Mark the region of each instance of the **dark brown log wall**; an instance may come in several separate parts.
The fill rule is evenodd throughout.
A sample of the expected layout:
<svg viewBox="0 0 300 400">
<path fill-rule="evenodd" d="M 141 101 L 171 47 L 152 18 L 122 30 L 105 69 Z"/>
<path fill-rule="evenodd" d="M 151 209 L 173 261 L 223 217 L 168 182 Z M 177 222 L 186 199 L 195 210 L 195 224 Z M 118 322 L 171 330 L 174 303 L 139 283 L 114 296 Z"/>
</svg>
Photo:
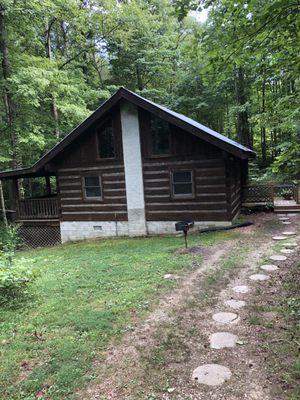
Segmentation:
<svg viewBox="0 0 300 400">
<path fill-rule="evenodd" d="M 139 110 L 140 122 L 144 184 L 146 208 L 146 219 L 150 221 L 174 221 L 182 219 L 191 219 L 197 221 L 225 221 L 229 219 L 227 199 L 226 174 L 224 154 L 220 149 L 190 134 L 175 126 L 171 126 L 171 155 L 167 157 L 151 156 L 151 135 L 149 122 L 150 116 L 148 112 Z M 191 170 L 193 171 L 195 193 L 193 198 L 173 198 L 171 194 L 171 172 L 178 169 Z"/>
<path fill-rule="evenodd" d="M 241 161 L 235 158 L 230 157 L 226 164 L 227 166 L 227 178 L 229 206 L 229 216 L 232 220 L 238 213 L 240 209 L 242 202 L 242 169 L 243 167 Z"/>
<path fill-rule="evenodd" d="M 144 182 L 146 209 L 146 218 L 150 221 L 171 221 L 191 219 L 197 221 L 227 221 L 227 215 L 226 187 L 225 178 L 225 165 L 223 159 L 212 159 L 208 160 L 201 160 L 152 162 L 144 162 Z M 194 182 L 195 194 L 193 198 L 172 198 L 171 194 L 170 171 L 179 169 L 194 170 Z"/>
<path fill-rule="evenodd" d="M 101 121 L 87 132 L 75 143 L 56 161 L 61 207 L 61 220 L 66 221 L 80 221 L 89 220 L 112 221 L 116 220 L 121 221 L 127 220 L 127 212 L 125 182 L 124 167 L 122 151 L 122 143 L 120 114 L 118 109 L 115 109 Z M 98 155 L 97 130 L 107 119 L 112 117 L 116 142 L 116 157 L 113 159 L 100 160 Z M 95 175 L 100 176 L 102 181 L 103 196 L 102 199 L 85 199 L 83 191 L 82 182 L 84 176 L 93 176 Z"/>
<path fill-rule="evenodd" d="M 175 126 L 171 126 L 171 154 L 167 157 L 159 157 L 151 155 L 150 146 L 151 135 L 149 123 L 149 113 L 139 109 L 145 198 L 146 206 L 146 219 L 150 221 L 174 221 L 182 219 L 191 219 L 197 221 L 229 221 L 238 211 L 240 206 L 241 186 L 240 161 L 229 156 L 218 148 L 190 134 Z M 120 115 L 119 108 L 115 110 L 87 132 L 55 161 L 57 171 L 61 203 L 61 220 L 117 220 L 122 221 L 127 220 L 126 196 Z M 116 159 L 102 160 L 98 158 L 96 132 L 99 125 L 105 121 L 108 116 L 113 118 L 116 137 Z M 171 170 L 186 169 L 193 171 L 195 192 L 193 198 L 173 198 L 171 194 L 171 182 L 170 178 Z M 82 188 L 82 176 L 96 174 L 101 176 L 103 188 L 103 200 L 88 200 L 84 199 Z"/>
</svg>

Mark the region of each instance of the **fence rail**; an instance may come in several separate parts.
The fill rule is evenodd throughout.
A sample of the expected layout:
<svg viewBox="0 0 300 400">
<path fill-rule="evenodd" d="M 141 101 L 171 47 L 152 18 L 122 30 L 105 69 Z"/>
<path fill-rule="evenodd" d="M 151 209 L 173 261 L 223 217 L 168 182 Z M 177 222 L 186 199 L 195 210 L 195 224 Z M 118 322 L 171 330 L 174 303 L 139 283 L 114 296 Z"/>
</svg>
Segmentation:
<svg viewBox="0 0 300 400">
<path fill-rule="evenodd" d="M 262 204 L 273 203 L 274 195 L 274 187 L 271 185 L 249 185 L 244 187 L 243 186 L 242 195 L 242 201 L 243 203 L 247 203 Z"/>
<path fill-rule="evenodd" d="M 294 200 L 299 203 L 299 189 L 298 185 L 290 184 L 285 184 L 279 185 L 270 183 L 268 184 L 248 185 L 243 187 L 242 192 L 242 200 L 244 204 L 274 204 L 274 200 L 277 199 Z"/>
<path fill-rule="evenodd" d="M 26 199 L 18 200 L 18 215 L 19 219 L 24 219 L 22 220 L 28 219 L 32 220 L 33 219 L 53 219 L 59 217 L 59 203 L 57 197 L 51 198 Z"/>
</svg>

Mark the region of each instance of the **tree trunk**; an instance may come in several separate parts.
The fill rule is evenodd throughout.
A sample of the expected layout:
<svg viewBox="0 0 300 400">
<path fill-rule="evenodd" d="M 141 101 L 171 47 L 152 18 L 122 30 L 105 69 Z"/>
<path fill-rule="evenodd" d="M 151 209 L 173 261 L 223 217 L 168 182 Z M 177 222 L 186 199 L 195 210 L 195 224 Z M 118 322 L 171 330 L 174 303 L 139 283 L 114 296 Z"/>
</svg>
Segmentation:
<svg viewBox="0 0 300 400">
<path fill-rule="evenodd" d="M 54 122 L 54 134 L 56 138 L 60 138 L 59 119 L 58 112 L 56 104 L 56 100 L 54 94 L 51 94 L 51 111 Z M 47 20 L 46 22 L 45 31 L 45 45 L 46 55 L 49 60 L 53 59 L 52 58 L 51 39 L 51 28 L 54 21 L 54 20 L 49 24 Z"/>
<path fill-rule="evenodd" d="M 245 88 L 244 72 L 242 67 L 238 67 L 235 71 L 235 85 L 236 99 L 237 103 L 240 108 L 237 114 L 237 133 L 239 142 L 248 148 L 252 148 L 252 143 L 250 131 L 249 127 L 248 114 L 246 107 L 247 98 Z"/>
<path fill-rule="evenodd" d="M 3 193 L 2 180 L 0 180 L 0 193 L 1 209 L 3 218 L 3 222 L 6 227 L 8 226 L 8 223 L 6 214 L 6 210 L 4 197 Z"/>
<path fill-rule="evenodd" d="M 15 109 L 16 109 L 9 86 L 8 80 L 11 75 L 11 71 L 8 53 L 7 35 L 5 15 L 5 11 L 2 6 L 0 9 L 0 50 L 2 58 L 2 65 L 3 87 L 3 99 L 6 116 L 6 121 L 10 135 L 11 149 L 12 158 L 11 162 L 11 166 L 13 169 L 22 167 L 19 145 L 19 138 L 14 126 L 15 118 Z"/>
<path fill-rule="evenodd" d="M 266 166 L 267 161 L 266 148 L 266 137 L 265 118 L 265 91 L 266 83 L 265 78 L 263 78 L 262 87 L 262 107 L 261 112 L 263 115 L 264 121 L 262 126 L 261 127 L 261 147 L 262 165 L 265 166 Z"/>
<path fill-rule="evenodd" d="M 138 90 L 142 91 L 143 89 L 143 85 L 142 78 L 140 70 L 140 68 L 137 64 L 136 66 L 136 70 L 137 80 L 137 84 Z"/>
</svg>

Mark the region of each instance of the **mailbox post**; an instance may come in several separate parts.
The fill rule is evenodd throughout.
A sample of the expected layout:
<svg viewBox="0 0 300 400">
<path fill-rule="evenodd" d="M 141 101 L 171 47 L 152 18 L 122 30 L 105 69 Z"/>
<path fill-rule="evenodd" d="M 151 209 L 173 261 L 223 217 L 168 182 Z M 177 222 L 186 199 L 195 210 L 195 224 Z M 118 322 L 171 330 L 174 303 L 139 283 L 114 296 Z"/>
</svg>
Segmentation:
<svg viewBox="0 0 300 400">
<path fill-rule="evenodd" d="M 185 243 L 185 248 L 189 247 L 188 246 L 187 239 L 187 234 L 190 228 L 192 228 L 194 225 L 194 221 L 182 221 L 175 223 L 175 230 L 177 231 L 181 231 L 184 233 Z"/>
</svg>

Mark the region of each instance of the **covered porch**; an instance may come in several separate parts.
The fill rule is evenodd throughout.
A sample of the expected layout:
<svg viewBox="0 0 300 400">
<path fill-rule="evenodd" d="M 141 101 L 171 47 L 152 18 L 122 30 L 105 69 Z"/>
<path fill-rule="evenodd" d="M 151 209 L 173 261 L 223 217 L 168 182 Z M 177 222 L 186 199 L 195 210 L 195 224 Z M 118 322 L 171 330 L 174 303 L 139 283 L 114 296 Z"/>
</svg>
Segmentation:
<svg viewBox="0 0 300 400">
<path fill-rule="evenodd" d="M 0 173 L 0 186 L 1 208 L 4 223 L 13 222 L 20 224 L 19 233 L 20 240 L 23 245 L 35 248 L 40 247 L 56 245 L 61 243 L 60 224 L 60 200 L 56 172 L 48 169 L 42 168 L 36 171 L 31 168 L 19 170 L 9 171 Z"/>
<path fill-rule="evenodd" d="M 3 200 L 1 208 L 3 213 L 5 213 L 8 220 L 15 222 L 38 221 L 59 220 L 60 216 L 60 203 L 58 191 L 57 178 L 55 174 L 41 169 L 38 173 L 34 173 L 28 169 L 21 169 L 23 170 L 8 171 L 0 174 L 1 183 L 3 183 Z"/>
</svg>

